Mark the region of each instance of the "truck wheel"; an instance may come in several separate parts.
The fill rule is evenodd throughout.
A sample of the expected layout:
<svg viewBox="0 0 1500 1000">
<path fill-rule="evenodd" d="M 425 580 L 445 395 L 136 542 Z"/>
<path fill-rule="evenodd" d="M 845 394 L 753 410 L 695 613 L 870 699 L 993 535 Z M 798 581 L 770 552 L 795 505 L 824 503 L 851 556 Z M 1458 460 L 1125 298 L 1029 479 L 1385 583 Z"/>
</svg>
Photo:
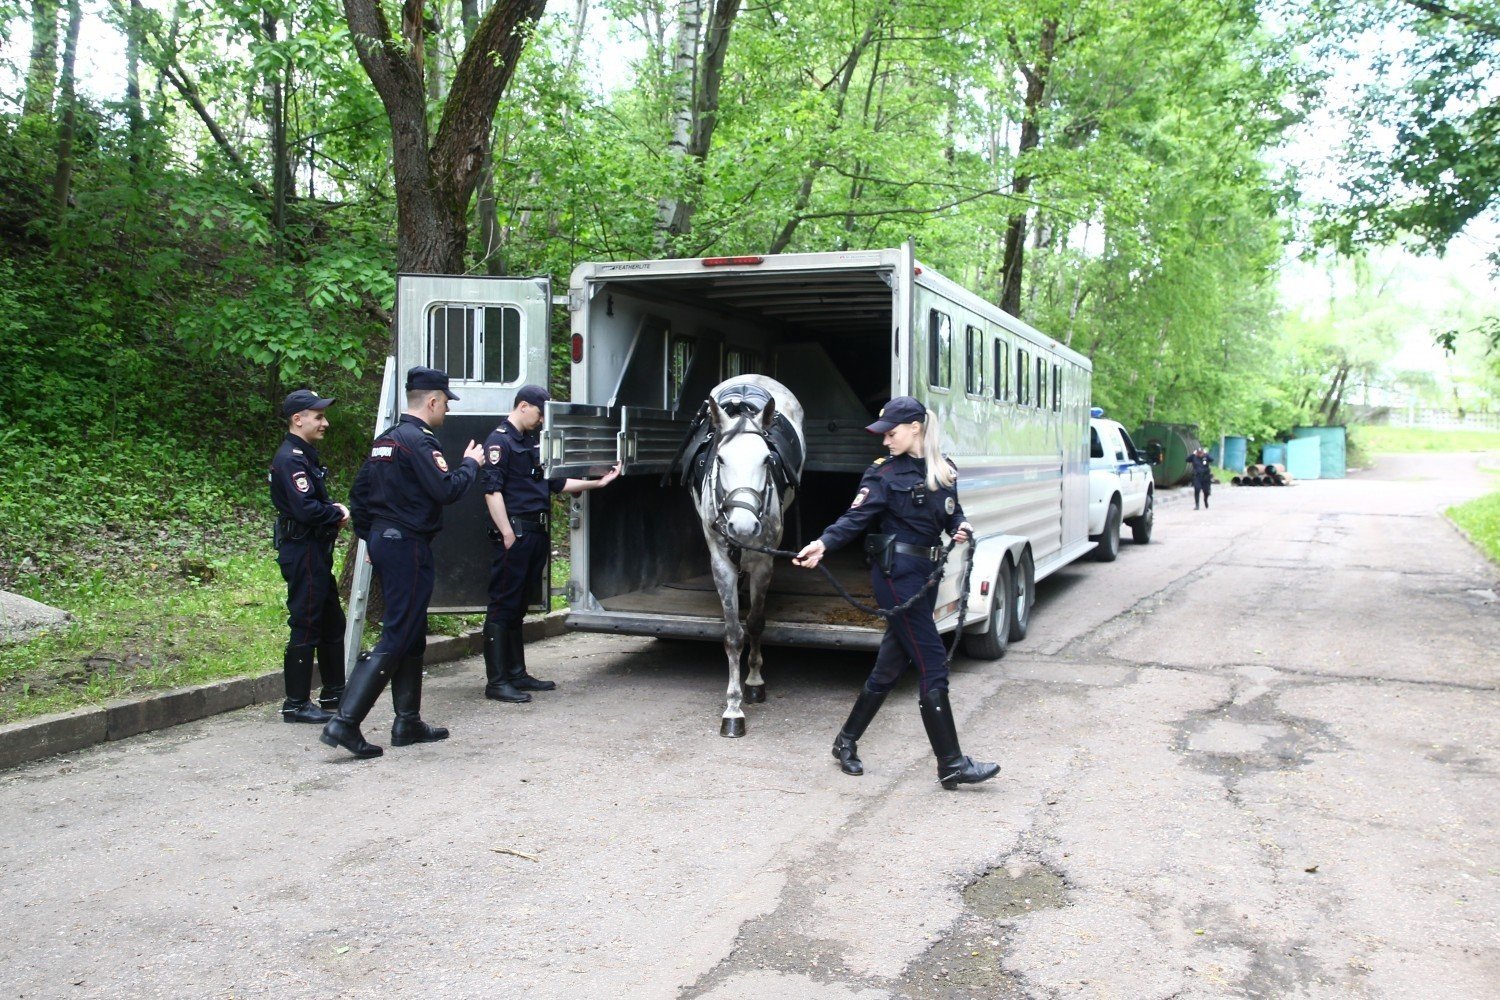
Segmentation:
<svg viewBox="0 0 1500 1000">
<path fill-rule="evenodd" d="M 1035 601 L 1035 586 L 1034 563 L 1029 547 L 1024 551 L 1019 565 L 1012 574 L 1011 600 L 1011 610 L 1008 637 L 1010 642 L 1018 642 L 1024 640 L 1028 631 L 1031 614 Z"/>
<path fill-rule="evenodd" d="M 1118 556 L 1120 545 L 1121 515 L 1121 507 L 1118 499 L 1112 499 L 1108 509 L 1102 533 L 1096 538 L 1097 544 L 1093 554 L 1097 562 L 1113 562 Z"/>
<path fill-rule="evenodd" d="M 1013 574 L 1010 561 L 1007 557 L 1002 562 L 994 586 L 994 595 L 989 616 L 989 630 L 983 633 L 965 633 L 962 638 L 962 649 L 969 658 L 985 660 L 997 660 L 1003 657 L 1008 647 L 1012 606 Z"/>
<path fill-rule="evenodd" d="M 1154 493 L 1148 492 L 1144 510 L 1139 517 L 1132 519 L 1130 524 L 1133 542 L 1141 545 L 1148 544 L 1151 540 L 1154 523 Z"/>
</svg>

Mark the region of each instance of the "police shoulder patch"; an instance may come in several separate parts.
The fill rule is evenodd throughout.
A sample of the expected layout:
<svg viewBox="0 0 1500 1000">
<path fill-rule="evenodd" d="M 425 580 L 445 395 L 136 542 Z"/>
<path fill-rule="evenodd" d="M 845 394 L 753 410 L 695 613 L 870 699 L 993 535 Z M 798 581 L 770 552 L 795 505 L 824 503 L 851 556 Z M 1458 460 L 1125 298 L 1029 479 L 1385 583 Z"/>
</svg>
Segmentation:
<svg viewBox="0 0 1500 1000">
<path fill-rule="evenodd" d="M 491 465 L 499 465 L 503 456 L 503 450 L 501 446 L 497 444 L 491 445 L 488 449 L 488 460 Z"/>
<path fill-rule="evenodd" d="M 954 497 L 950 496 L 946 498 L 944 506 L 946 514 L 951 515 L 954 513 L 956 506 Z"/>
<path fill-rule="evenodd" d="M 851 504 L 851 509 L 861 506 L 870 492 L 870 488 L 866 487 L 859 490 Z"/>
<path fill-rule="evenodd" d="M 449 471 L 445 457 L 442 452 L 434 451 L 433 455 L 435 463 L 440 470 L 445 473 Z"/>
<path fill-rule="evenodd" d="M 293 475 L 294 486 L 300 493 L 306 493 L 310 491 L 310 482 L 308 476 L 305 472 L 299 471 Z"/>
</svg>

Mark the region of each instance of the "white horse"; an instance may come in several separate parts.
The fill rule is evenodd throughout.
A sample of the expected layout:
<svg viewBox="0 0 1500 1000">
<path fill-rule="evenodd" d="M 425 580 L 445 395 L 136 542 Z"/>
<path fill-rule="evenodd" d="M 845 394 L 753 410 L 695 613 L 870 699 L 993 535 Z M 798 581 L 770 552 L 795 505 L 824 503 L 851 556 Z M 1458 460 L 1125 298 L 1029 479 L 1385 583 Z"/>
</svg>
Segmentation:
<svg viewBox="0 0 1500 1000">
<path fill-rule="evenodd" d="M 689 483 L 709 550 L 713 575 L 725 617 L 724 648 L 728 664 L 727 699 L 721 723 L 721 736 L 742 737 L 746 731 L 742 700 L 762 704 L 766 698 L 760 638 L 765 623 L 765 603 L 774 568 L 773 557 L 743 546 L 777 549 L 783 534 L 784 516 L 800 480 L 804 456 L 803 409 L 791 392 L 773 378 L 744 374 L 715 386 L 706 402 L 707 428 L 690 466 L 696 467 Z M 748 613 L 742 625 L 739 608 L 739 581 L 742 575 L 748 582 Z M 739 667 L 748 636 L 748 675 L 742 692 Z"/>
</svg>

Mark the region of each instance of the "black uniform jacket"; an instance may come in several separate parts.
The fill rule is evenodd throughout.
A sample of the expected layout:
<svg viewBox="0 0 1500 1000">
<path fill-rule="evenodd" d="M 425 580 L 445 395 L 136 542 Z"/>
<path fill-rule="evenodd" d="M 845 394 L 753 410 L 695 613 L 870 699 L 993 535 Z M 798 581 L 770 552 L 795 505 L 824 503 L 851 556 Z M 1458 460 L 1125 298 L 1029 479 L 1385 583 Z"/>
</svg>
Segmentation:
<svg viewBox="0 0 1500 1000">
<path fill-rule="evenodd" d="M 272 503 L 281 515 L 309 529 L 339 524 L 345 516 L 333 503 L 327 489 L 326 478 L 327 468 L 321 464 L 316 448 L 296 435 L 288 433 L 274 455 L 268 475 L 269 490 Z"/>
<path fill-rule="evenodd" d="M 431 539 L 442 527 L 442 506 L 455 502 L 465 494 L 477 476 L 478 464 L 467 457 L 451 471 L 434 433 L 424 420 L 404 413 L 398 423 L 378 436 L 358 474 L 350 497 L 356 534 L 367 539 L 372 524 L 377 521 L 390 522 Z"/>
<path fill-rule="evenodd" d="M 819 536 L 829 551 L 840 548 L 868 529 L 896 536 L 897 541 L 926 547 L 936 545 L 943 530 L 955 533 L 965 518 L 957 497 L 957 480 L 951 485 L 932 492 L 925 484 L 925 460 L 904 455 L 878 459 L 867 469 L 849 509 Z"/>
<path fill-rule="evenodd" d="M 565 478 L 544 479 L 540 462 L 539 437 L 519 431 L 507 418 L 501 422 L 485 441 L 485 461 L 480 471 L 480 483 L 485 494 L 500 493 L 504 499 L 508 516 L 513 517 L 531 516 L 548 510 L 551 495 L 562 491 L 566 482 Z"/>
</svg>

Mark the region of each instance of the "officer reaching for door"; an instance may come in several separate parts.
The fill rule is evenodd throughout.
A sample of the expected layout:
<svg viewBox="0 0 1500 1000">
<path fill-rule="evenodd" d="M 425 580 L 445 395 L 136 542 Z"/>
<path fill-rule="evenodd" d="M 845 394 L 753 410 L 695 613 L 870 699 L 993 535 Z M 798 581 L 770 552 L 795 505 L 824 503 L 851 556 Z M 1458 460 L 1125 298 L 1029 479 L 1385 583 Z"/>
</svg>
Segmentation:
<svg viewBox="0 0 1500 1000">
<path fill-rule="evenodd" d="M 617 465 L 598 480 L 545 478 L 539 455 L 539 434 L 550 395 L 542 386 L 531 384 L 517 390 L 512 410 L 486 439 L 480 479 L 493 526 L 489 535 L 495 544 L 489 584 L 489 605 L 483 633 L 486 674 L 485 697 L 503 702 L 522 703 L 532 701 L 530 692 L 555 690 L 556 682 L 534 678 L 527 671 L 521 630 L 529 594 L 545 570 L 550 549 L 549 514 L 551 496 L 562 491 L 574 494 L 607 486 L 620 474 Z"/>
</svg>

